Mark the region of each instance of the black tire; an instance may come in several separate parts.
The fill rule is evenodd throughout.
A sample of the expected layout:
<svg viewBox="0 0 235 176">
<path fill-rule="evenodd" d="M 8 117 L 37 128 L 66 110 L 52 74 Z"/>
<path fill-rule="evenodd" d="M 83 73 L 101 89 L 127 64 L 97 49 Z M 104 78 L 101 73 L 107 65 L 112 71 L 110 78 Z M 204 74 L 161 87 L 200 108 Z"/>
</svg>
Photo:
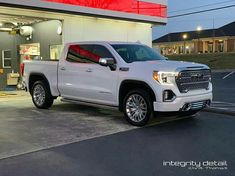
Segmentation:
<svg viewBox="0 0 235 176">
<path fill-rule="evenodd" d="M 54 101 L 54 97 L 51 95 L 49 86 L 43 81 L 36 81 L 33 86 L 32 89 L 32 99 L 35 106 L 40 109 L 48 109 L 52 106 Z M 41 94 L 39 92 L 40 90 Z"/>
<path fill-rule="evenodd" d="M 148 93 L 144 90 L 140 89 L 134 89 L 127 93 L 127 94 L 124 99 L 123 104 L 123 108 L 125 119 L 131 124 L 135 126 L 143 126 L 147 124 L 150 119 L 153 115 L 153 102 L 151 98 Z M 130 105 L 131 99 L 132 101 L 134 96 L 141 97 L 142 97 L 144 101 L 141 101 L 143 106 L 141 106 L 138 102 L 137 108 L 136 107 L 131 109 L 137 109 L 132 111 L 130 109 Z M 141 112 L 142 117 L 135 115 L 135 112 Z M 130 115 L 133 113 L 134 111 L 134 115 Z M 138 120 L 134 118 L 139 118 L 139 120 Z M 143 105 L 145 101 L 145 103 L 147 104 Z M 144 114 L 142 114 L 143 113 L 144 111 Z"/>
</svg>

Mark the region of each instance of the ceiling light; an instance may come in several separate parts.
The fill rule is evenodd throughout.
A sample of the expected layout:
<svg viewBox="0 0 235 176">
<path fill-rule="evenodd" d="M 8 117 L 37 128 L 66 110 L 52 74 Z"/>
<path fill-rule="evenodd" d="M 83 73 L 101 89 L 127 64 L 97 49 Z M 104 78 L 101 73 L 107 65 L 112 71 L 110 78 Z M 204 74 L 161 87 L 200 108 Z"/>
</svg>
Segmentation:
<svg viewBox="0 0 235 176">
<path fill-rule="evenodd" d="M 4 26 L 3 25 L 3 23 L 0 23 L 0 27 Z"/>
</svg>

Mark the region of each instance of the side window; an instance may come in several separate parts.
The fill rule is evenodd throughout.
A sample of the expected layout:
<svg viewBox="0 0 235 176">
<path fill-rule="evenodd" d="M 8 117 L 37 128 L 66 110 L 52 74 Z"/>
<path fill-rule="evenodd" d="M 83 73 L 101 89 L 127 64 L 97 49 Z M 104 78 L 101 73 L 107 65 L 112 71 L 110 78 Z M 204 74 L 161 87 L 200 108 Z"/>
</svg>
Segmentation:
<svg viewBox="0 0 235 176">
<path fill-rule="evenodd" d="M 101 58 L 113 58 L 113 57 L 109 50 L 103 46 L 99 45 L 94 45 L 93 52 L 96 56 L 97 55 Z"/>
<path fill-rule="evenodd" d="M 71 45 L 69 48 L 66 60 L 70 62 L 85 63 L 98 63 L 100 58 L 98 55 L 94 54 L 92 50 L 93 50 L 93 46 L 91 45 Z"/>
<path fill-rule="evenodd" d="M 71 45 L 69 48 L 67 58 L 66 60 L 70 62 L 85 63 L 99 63 L 99 59 L 102 58 L 113 58 L 112 54 L 103 46 L 99 45 Z"/>
</svg>

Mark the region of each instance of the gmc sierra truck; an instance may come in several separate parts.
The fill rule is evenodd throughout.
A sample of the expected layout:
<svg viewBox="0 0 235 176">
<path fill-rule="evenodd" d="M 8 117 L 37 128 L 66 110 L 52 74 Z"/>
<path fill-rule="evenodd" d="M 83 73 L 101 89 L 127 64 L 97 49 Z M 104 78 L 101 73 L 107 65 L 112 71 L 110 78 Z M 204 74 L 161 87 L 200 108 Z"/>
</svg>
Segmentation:
<svg viewBox="0 0 235 176">
<path fill-rule="evenodd" d="M 160 55 L 150 47 L 137 43 L 101 42 L 81 42 L 79 43 L 70 43 L 65 46 L 59 61 L 26 61 L 22 66 L 23 78 L 26 88 L 31 94 L 34 105 L 38 108 L 45 109 L 50 108 L 57 97 L 62 97 L 61 101 L 83 103 L 93 105 L 100 105 L 110 107 L 115 107 L 124 113 L 125 118 L 131 125 L 142 126 L 146 124 L 155 112 L 185 112 L 192 115 L 210 105 L 212 98 L 212 93 L 211 72 L 208 66 L 195 63 L 171 61 Z"/>
</svg>

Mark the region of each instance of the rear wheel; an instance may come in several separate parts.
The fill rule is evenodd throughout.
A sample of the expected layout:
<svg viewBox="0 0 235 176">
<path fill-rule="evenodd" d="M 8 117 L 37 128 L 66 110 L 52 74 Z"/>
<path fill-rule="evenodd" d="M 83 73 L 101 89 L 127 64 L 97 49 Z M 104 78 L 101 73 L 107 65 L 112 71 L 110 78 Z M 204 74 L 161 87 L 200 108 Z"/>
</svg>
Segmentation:
<svg viewBox="0 0 235 176">
<path fill-rule="evenodd" d="M 32 99 L 35 106 L 40 109 L 47 109 L 51 107 L 54 101 L 54 100 L 53 96 L 50 93 L 50 92 L 49 88 L 45 82 L 41 81 L 38 81 L 34 83 L 32 90 Z"/>
<path fill-rule="evenodd" d="M 131 124 L 135 126 L 143 126 L 147 124 L 150 118 L 153 114 L 152 100 L 147 92 L 141 89 L 134 89 L 129 92 L 124 99 L 123 105 L 124 115 L 127 121 Z"/>
</svg>

